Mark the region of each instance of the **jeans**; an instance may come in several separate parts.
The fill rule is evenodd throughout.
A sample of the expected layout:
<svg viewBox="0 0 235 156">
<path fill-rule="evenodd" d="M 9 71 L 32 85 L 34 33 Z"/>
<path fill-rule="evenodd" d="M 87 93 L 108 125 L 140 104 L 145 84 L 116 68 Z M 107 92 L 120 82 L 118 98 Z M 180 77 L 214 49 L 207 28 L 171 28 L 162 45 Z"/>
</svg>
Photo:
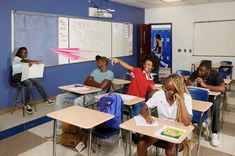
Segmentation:
<svg viewBox="0 0 235 156">
<path fill-rule="evenodd" d="M 26 85 L 25 96 L 25 101 L 26 103 L 30 102 L 31 98 L 30 100 L 32 89 L 32 88 L 34 85 L 44 100 L 45 102 L 48 98 L 48 97 L 44 89 L 38 81 L 37 79 L 32 78 L 25 80 L 21 82 L 21 73 L 19 74 L 15 74 L 12 78 L 13 82 L 15 82 L 22 83 L 25 87 Z"/>
<path fill-rule="evenodd" d="M 105 92 L 104 91 L 100 91 L 98 92 L 82 95 L 78 94 L 69 92 L 63 93 L 56 96 L 56 110 L 60 110 L 65 107 L 66 104 L 68 104 L 72 103 L 74 105 L 83 107 L 90 104 L 97 102 L 95 98 L 95 96 L 102 95 L 100 94 L 105 94 Z M 57 128 L 61 128 L 61 122 L 57 121 Z M 85 102 L 84 100 L 85 97 Z"/>
<path fill-rule="evenodd" d="M 219 96 L 214 97 L 216 96 L 209 96 L 209 101 L 213 103 L 211 111 L 213 112 L 210 114 L 214 115 L 211 117 L 213 118 L 212 125 L 212 133 L 217 133 L 219 131 L 220 123 L 220 101 L 221 97 Z"/>
</svg>

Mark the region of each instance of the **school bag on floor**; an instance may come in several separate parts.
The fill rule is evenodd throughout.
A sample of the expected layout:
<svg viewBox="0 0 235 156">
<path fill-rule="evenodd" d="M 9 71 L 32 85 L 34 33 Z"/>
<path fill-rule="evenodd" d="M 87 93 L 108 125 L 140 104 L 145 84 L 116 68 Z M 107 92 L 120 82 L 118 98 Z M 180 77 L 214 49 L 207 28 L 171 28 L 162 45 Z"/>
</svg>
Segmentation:
<svg viewBox="0 0 235 156">
<path fill-rule="evenodd" d="M 98 126 L 100 128 L 107 128 L 116 129 L 120 129 L 119 126 L 122 122 L 122 112 L 123 102 L 121 96 L 113 93 L 102 97 L 98 102 L 98 110 L 101 112 L 103 112 L 114 115 L 114 118 L 110 120 L 105 122 Z"/>
</svg>

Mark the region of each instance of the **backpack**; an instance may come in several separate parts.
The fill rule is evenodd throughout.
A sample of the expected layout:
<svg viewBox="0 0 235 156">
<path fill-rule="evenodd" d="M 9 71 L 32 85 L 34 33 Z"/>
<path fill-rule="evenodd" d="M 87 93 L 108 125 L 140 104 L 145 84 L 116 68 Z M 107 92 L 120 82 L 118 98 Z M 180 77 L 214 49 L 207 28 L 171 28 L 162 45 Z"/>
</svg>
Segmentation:
<svg viewBox="0 0 235 156">
<path fill-rule="evenodd" d="M 123 102 L 121 96 L 116 94 L 109 94 L 107 95 L 102 97 L 98 102 L 98 109 L 101 113 L 102 112 L 114 115 L 114 118 L 110 120 L 105 122 L 98 126 L 100 128 L 108 128 L 120 130 L 119 126 L 122 122 L 122 110 Z"/>
</svg>

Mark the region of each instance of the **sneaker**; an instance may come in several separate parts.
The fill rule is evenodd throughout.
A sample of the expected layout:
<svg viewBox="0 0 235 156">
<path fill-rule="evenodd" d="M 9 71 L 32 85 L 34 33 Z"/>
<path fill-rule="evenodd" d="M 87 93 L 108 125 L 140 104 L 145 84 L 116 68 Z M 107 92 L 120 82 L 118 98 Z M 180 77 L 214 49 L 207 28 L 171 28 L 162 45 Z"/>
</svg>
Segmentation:
<svg viewBox="0 0 235 156">
<path fill-rule="evenodd" d="M 52 102 L 49 98 L 45 103 L 45 105 L 53 105 L 54 104 L 53 101 Z"/>
<path fill-rule="evenodd" d="M 32 109 L 30 105 L 26 104 L 25 106 L 24 104 L 24 108 L 27 113 L 32 114 Z"/>
<path fill-rule="evenodd" d="M 212 133 L 211 138 L 211 142 L 212 146 L 217 147 L 218 147 L 220 143 L 219 139 L 219 135 L 216 133 Z"/>
<path fill-rule="evenodd" d="M 53 131 L 52 131 L 47 135 L 45 135 L 45 138 L 48 139 L 53 139 Z M 59 129 L 57 129 L 56 135 L 59 136 L 63 135 L 61 134 L 63 133 L 61 128 Z"/>
</svg>

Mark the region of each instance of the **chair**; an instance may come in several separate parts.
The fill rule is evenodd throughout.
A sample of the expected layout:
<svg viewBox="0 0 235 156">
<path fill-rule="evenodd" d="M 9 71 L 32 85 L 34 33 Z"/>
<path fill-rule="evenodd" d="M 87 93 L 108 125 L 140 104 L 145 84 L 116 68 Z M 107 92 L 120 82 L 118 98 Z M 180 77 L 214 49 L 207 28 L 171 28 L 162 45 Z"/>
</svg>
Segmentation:
<svg viewBox="0 0 235 156">
<path fill-rule="evenodd" d="M 204 101 L 208 101 L 209 97 L 209 91 L 207 89 L 195 87 L 188 87 L 188 90 L 192 98 L 192 99 L 197 100 Z M 208 115 L 208 111 L 204 112 L 203 116 L 201 118 L 201 113 L 197 111 L 193 111 L 192 123 L 194 124 L 195 123 L 200 124 L 200 122 L 205 123 L 206 125 L 206 138 L 208 141 L 209 134 L 208 121 L 207 123 Z M 199 132 L 202 130 L 198 129 Z"/>
<path fill-rule="evenodd" d="M 176 73 L 176 75 L 185 76 L 190 76 L 191 74 L 191 72 L 186 70 L 177 70 Z"/>
<path fill-rule="evenodd" d="M 25 88 L 26 86 L 21 83 L 17 82 L 15 82 L 13 81 L 12 72 L 13 72 L 12 70 L 12 66 L 10 66 L 9 73 L 9 79 L 8 79 L 10 86 L 16 89 L 13 99 L 13 102 L 11 110 L 11 114 L 13 114 L 14 111 L 16 106 L 18 106 L 22 107 L 23 114 L 23 118 L 25 115 L 25 110 L 24 105 L 26 104 L 25 99 Z M 35 102 L 32 102 L 33 104 L 35 111 L 37 111 L 36 107 L 34 103 Z M 32 95 L 31 97 L 30 96 L 31 100 L 32 101 L 33 101 Z"/>
<path fill-rule="evenodd" d="M 232 68 L 230 67 L 226 67 L 226 65 L 232 65 L 232 62 L 230 61 L 222 61 L 220 62 L 221 66 L 219 69 L 220 74 L 221 73 L 225 73 L 226 74 L 226 78 L 227 76 L 232 74 Z"/>
</svg>

